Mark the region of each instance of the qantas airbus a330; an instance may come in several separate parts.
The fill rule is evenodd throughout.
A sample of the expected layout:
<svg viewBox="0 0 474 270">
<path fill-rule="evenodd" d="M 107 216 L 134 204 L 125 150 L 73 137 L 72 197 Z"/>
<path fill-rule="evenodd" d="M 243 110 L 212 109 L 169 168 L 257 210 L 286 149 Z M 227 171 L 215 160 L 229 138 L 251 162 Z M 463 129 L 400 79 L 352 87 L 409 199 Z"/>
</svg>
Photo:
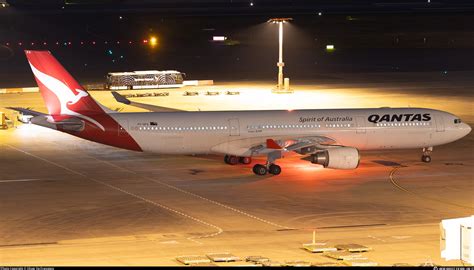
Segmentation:
<svg viewBox="0 0 474 270">
<path fill-rule="evenodd" d="M 253 172 L 258 175 L 272 174 L 279 175 L 282 169 L 274 163 L 286 152 L 293 151 L 302 155 L 309 155 L 312 163 L 335 169 L 354 169 L 358 167 L 360 158 L 358 150 L 383 150 L 416 148 L 423 149 L 422 162 L 430 162 L 433 147 L 455 141 L 467 135 L 471 130 L 470 126 L 464 123 L 455 115 L 438 110 L 418 108 L 331 109 L 326 110 L 262 111 L 227 111 L 205 112 L 164 111 L 163 107 L 151 108 L 153 112 L 139 113 L 119 113 L 108 109 L 94 100 L 48 51 L 27 51 L 26 55 L 49 113 L 47 114 L 21 108 L 10 108 L 33 116 L 31 123 L 67 133 L 88 140 L 125 149 L 163 154 L 199 154 L 216 153 L 225 155 L 225 162 L 232 165 L 240 163 L 249 164 L 252 156 L 267 156 L 267 164 L 256 164 L 253 168 Z"/>
</svg>

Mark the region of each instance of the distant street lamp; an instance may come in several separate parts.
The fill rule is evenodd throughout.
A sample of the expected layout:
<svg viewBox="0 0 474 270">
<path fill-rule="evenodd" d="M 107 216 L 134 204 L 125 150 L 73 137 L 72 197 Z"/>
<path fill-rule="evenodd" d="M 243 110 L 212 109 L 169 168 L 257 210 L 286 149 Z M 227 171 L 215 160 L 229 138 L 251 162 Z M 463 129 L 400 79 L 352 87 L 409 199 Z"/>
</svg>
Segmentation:
<svg viewBox="0 0 474 270">
<path fill-rule="evenodd" d="M 267 21 L 267 22 L 272 23 L 277 23 L 279 26 L 279 60 L 277 64 L 278 68 L 278 81 L 277 90 L 281 91 L 282 90 L 284 89 L 283 82 L 284 82 L 283 71 L 284 64 L 283 59 L 283 24 L 291 20 L 294 20 L 291 18 L 272 18 Z M 284 90 L 288 90 L 290 89 L 286 89 Z M 289 87 L 288 85 L 287 88 Z"/>
<path fill-rule="evenodd" d="M 149 43 L 151 47 L 155 47 L 158 43 L 158 41 L 157 37 L 153 36 L 149 39 Z"/>
</svg>

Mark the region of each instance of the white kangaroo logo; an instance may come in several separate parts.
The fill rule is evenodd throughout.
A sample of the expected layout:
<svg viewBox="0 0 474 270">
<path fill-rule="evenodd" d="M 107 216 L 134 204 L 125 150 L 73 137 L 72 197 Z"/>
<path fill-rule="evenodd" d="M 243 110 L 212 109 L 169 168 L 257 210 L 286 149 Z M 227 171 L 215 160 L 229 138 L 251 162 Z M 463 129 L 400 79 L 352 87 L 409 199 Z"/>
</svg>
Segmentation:
<svg viewBox="0 0 474 270">
<path fill-rule="evenodd" d="M 75 95 L 73 100 L 67 102 L 68 105 L 72 105 L 76 103 L 83 97 L 88 96 L 88 93 L 82 90 L 78 89 L 75 90 L 80 93 L 77 93 L 79 94 Z"/>
<path fill-rule="evenodd" d="M 79 89 L 75 89 L 78 93 L 76 96 L 71 89 L 65 84 L 57 79 L 38 70 L 30 63 L 33 72 L 36 78 L 51 91 L 56 95 L 60 102 L 60 114 L 68 115 L 73 116 L 87 120 L 94 124 L 102 130 L 105 131 L 105 128 L 100 123 L 93 119 L 87 116 L 78 113 L 69 109 L 66 105 L 72 105 L 76 103 L 83 97 L 88 96 L 88 93 Z"/>
</svg>

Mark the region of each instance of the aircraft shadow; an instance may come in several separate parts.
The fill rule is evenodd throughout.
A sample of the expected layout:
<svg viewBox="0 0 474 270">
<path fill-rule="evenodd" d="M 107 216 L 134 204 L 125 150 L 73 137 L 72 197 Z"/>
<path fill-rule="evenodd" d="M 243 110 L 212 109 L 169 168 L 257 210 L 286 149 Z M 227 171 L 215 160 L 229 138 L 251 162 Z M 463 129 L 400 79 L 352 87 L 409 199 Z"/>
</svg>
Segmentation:
<svg viewBox="0 0 474 270">
<path fill-rule="evenodd" d="M 372 160 L 372 162 L 385 166 L 390 167 L 402 166 L 401 164 L 396 162 L 383 160 Z"/>
</svg>

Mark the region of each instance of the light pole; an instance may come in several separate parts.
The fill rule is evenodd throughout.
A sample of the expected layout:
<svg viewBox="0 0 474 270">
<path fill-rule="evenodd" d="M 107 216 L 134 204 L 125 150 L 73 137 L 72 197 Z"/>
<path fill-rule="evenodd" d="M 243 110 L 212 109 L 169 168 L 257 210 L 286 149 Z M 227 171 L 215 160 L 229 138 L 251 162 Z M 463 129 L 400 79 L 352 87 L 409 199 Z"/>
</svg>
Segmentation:
<svg viewBox="0 0 474 270">
<path fill-rule="evenodd" d="M 277 23 L 279 27 L 279 59 L 277 64 L 278 68 L 278 81 L 277 90 L 280 91 L 284 89 L 284 85 L 283 87 L 284 82 L 283 69 L 284 65 L 283 58 L 283 24 L 287 22 L 288 21 L 292 20 L 292 18 L 273 18 L 268 20 L 269 23 Z M 288 90 L 290 89 L 286 89 L 284 90 Z"/>
</svg>

